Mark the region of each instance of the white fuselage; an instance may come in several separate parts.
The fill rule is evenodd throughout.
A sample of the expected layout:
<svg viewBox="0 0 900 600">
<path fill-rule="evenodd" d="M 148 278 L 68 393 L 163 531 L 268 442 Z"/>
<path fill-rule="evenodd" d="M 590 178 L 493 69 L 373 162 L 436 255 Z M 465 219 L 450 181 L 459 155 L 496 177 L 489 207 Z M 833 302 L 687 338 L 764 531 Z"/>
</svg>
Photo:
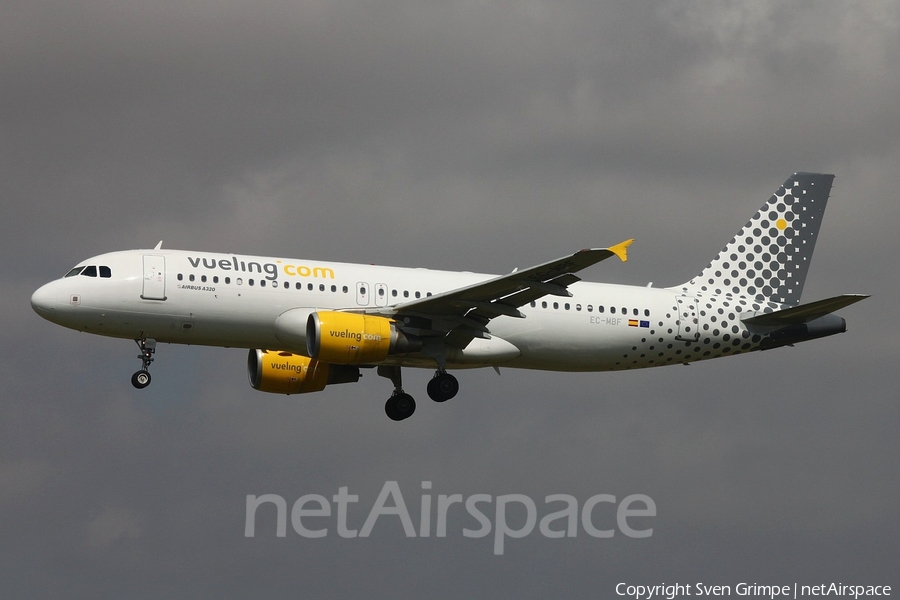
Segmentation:
<svg viewBox="0 0 900 600">
<path fill-rule="evenodd" d="M 95 277 L 81 273 L 52 281 L 36 291 L 31 302 L 42 317 L 66 327 L 95 334 L 130 339 L 152 338 L 160 342 L 307 352 L 300 344 L 287 344 L 277 335 L 276 320 L 286 311 L 299 308 L 315 310 L 361 310 L 394 305 L 494 278 L 486 274 L 157 249 L 114 252 L 83 261 L 80 265 L 97 267 Z M 759 338 L 744 327 L 740 317 L 776 306 L 753 304 L 752 300 L 727 296 L 689 297 L 674 289 L 577 282 L 568 287 L 571 297 L 546 296 L 520 309 L 525 318 L 499 316 L 490 322 L 490 336 L 504 340 L 519 350 L 516 356 L 506 352 L 493 357 L 488 349 L 477 357 L 448 361 L 447 368 L 501 365 L 521 368 L 567 371 L 602 371 L 665 365 L 757 350 Z M 388 357 L 383 364 L 434 368 L 435 361 L 422 353 Z"/>
</svg>

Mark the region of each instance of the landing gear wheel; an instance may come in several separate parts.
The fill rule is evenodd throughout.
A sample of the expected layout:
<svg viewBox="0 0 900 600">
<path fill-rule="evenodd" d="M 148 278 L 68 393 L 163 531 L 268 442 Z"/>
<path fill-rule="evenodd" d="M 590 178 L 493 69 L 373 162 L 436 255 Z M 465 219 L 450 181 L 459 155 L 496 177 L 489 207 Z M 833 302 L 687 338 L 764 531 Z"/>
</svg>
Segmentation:
<svg viewBox="0 0 900 600">
<path fill-rule="evenodd" d="M 430 398 L 437 402 L 444 402 L 454 397 L 459 392 L 459 384 L 456 378 L 451 374 L 444 372 L 436 375 L 431 379 L 427 385 L 427 392 Z"/>
<path fill-rule="evenodd" d="M 150 384 L 151 380 L 150 373 L 146 370 L 139 370 L 132 375 L 131 382 L 134 387 L 138 389 L 142 389 L 146 387 Z"/>
<path fill-rule="evenodd" d="M 385 405 L 385 412 L 388 417 L 395 421 L 401 421 L 409 417 L 414 413 L 416 406 L 415 400 L 409 395 L 405 393 L 399 393 L 391 396 L 387 401 Z"/>
<path fill-rule="evenodd" d="M 156 340 L 151 338 L 141 338 L 135 340 L 142 353 L 137 357 L 142 361 L 141 370 L 134 373 L 131 379 L 132 385 L 138 389 L 142 389 L 148 386 L 152 380 L 148 370 L 150 365 L 154 360 L 153 356 L 156 348 Z"/>
</svg>

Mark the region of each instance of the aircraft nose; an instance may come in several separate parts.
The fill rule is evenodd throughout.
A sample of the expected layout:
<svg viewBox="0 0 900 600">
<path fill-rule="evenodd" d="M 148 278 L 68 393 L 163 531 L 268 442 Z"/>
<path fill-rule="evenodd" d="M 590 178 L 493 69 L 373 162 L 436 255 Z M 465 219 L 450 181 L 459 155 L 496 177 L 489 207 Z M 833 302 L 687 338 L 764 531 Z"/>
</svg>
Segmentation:
<svg viewBox="0 0 900 600">
<path fill-rule="evenodd" d="M 42 286 L 35 291 L 31 298 L 31 304 L 34 311 L 41 316 L 46 318 L 49 315 L 56 309 L 57 299 L 57 295 L 51 282 Z"/>
</svg>

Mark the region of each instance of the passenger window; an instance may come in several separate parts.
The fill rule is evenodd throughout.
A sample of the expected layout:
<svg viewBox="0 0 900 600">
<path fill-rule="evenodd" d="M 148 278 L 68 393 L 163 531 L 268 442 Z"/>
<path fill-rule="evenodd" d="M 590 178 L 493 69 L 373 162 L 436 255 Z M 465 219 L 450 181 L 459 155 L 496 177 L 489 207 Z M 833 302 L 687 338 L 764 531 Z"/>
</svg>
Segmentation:
<svg viewBox="0 0 900 600">
<path fill-rule="evenodd" d="M 348 286 L 343 286 L 342 288 L 342 292 L 346 294 L 347 293 L 349 292 Z"/>
<path fill-rule="evenodd" d="M 266 280 L 261 280 L 260 283 L 260 287 L 266 287 Z"/>
<path fill-rule="evenodd" d="M 650 312 L 649 309 L 645 309 L 644 311 L 644 315 L 648 317 L 650 316 Z"/>
<path fill-rule="evenodd" d="M 213 283 L 218 283 L 219 279 L 218 276 L 214 276 L 213 279 Z"/>
<path fill-rule="evenodd" d="M 207 281 L 207 277 L 206 275 L 202 275 L 201 278 L 201 282 L 205 283 Z"/>
<path fill-rule="evenodd" d="M 593 310 L 593 306 L 589 304 L 588 306 L 587 304 L 587 310 L 588 312 L 592 312 Z"/>
<path fill-rule="evenodd" d="M 178 281 L 182 281 L 183 279 L 183 274 L 179 273 L 177 275 L 177 279 Z"/>
<path fill-rule="evenodd" d="M 224 281 L 226 285 L 231 283 L 230 277 L 226 277 Z"/>
<path fill-rule="evenodd" d="M 332 285 L 331 288 L 331 292 L 334 293 L 337 291 L 337 287 L 336 285 Z"/>
<path fill-rule="evenodd" d="M 295 287 L 297 290 L 301 290 L 302 288 L 302 284 L 299 282 L 298 281 L 295 285 Z"/>
<path fill-rule="evenodd" d="M 290 286 L 289 282 L 285 281 L 283 285 L 284 289 L 289 289 Z"/>
<path fill-rule="evenodd" d="M 404 298 L 408 298 L 409 296 L 409 292 L 405 290 L 404 289 L 403 296 Z"/>
<path fill-rule="evenodd" d="M 319 290 L 320 292 L 324 292 L 325 290 L 325 286 L 324 284 L 320 284 L 319 286 Z"/>
<path fill-rule="evenodd" d="M 582 309 L 582 308 L 581 304 L 576 304 L 575 306 L 575 310 L 577 311 L 581 311 Z"/>
<path fill-rule="evenodd" d="M 254 279 L 250 278 L 252 279 L 248 279 L 248 285 L 250 286 L 254 286 Z"/>
<path fill-rule="evenodd" d="M 87 266 L 81 273 L 81 275 L 91 277 L 96 277 L 97 275 L 97 271 L 96 266 Z"/>
<path fill-rule="evenodd" d="M 193 282 L 195 279 L 195 278 L 194 274 L 190 274 L 189 277 L 189 281 Z"/>
<path fill-rule="evenodd" d="M 70 277 L 78 275 L 84 268 L 83 266 L 79 266 L 72 269 L 64 276 L 66 277 Z"/>
<path fill-rule="evenodd" d="M 421 296 L 421 293 L 418 291 L 415 292 L 415 297 L 418 298 L 422 297 Z"/>
<path fill-rule="evenodd" d="M 99 269 L 99 273 L 101 278 L 111 278 L 111 269 L 107 266 L 100 266 Z"/>
</svg>

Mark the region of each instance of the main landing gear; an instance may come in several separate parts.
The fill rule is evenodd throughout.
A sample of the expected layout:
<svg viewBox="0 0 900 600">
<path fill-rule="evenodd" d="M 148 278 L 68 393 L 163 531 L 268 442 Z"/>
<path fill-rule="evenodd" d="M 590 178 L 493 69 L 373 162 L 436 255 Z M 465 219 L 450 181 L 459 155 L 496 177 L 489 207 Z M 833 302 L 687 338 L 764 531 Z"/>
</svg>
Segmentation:
<svg viewBox="0 0 900 600">
<path fill-rule="evenodd" d="M 405 392 L 402 387 L 401 367 L 381 366 L 377 370 L 378 375 L 390 379 L 394 385 L 394 392 L 385 404 L 385 412 L 389 418 L 395 421 L 401 421 L 408 418 L 414 413 L 416 406 L 414 398 Z M 440 368 L 427 386 L 427 392 L 430 398 L 437 402 L 443 402 L 454 397 L 459 392 L 459 384 L 456 378 Z"/>
<path fill-rule="evenodd" d="M 444 402 L 454 397 L 459 392 L 459 384 L 457 379 L 452 375 L 443 370 L 438 370 L 429 382 L 427 386 L 427 392 L 430 398 L 436 402 Z"/>
<path fill-rule="evenodd" d="M 414 413 L 416 406 L 415 400 L 408 394 L 403 391 L 401 371 L 400 367 L 384 366 L 379 366 L 377 370 L 378 375 L 390 379 L 394 385 L 394 391 L 390 398 L 386 401 L 385 408 L 385 412 L 389 418 L 395 421 L 400 421 L 409 417 Z"/>
<path fill-rule="evenodd" d="M 151 338 L 135 339 L 142 353 L 138 357 L 142 362 L 141 370 L 137 371 L 132 375 L 131 382 L 134 387 L 138 389 L 142 389 L 148 386 L 152 380 L 149 371 L 149 366 L 154 360 L 153 356 L 156 348 L 156 340 Z"/>
</svg>

